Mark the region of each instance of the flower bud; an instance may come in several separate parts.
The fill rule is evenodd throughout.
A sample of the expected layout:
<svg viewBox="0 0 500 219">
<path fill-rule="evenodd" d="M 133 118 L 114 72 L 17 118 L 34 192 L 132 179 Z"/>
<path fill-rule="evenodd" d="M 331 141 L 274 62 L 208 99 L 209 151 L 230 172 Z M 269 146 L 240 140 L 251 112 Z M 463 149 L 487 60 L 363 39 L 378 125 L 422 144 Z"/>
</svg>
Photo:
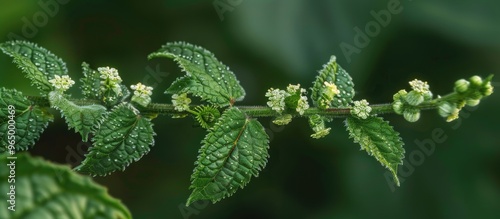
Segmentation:
<svg viewBox="0 0 500 219">
<path fill-rule="evenodd" d="M 288 114 L 286 114 L 276 117 L 276 119 L 272 121 L 273 123 L 277 125 L 281 125 L 281 126 L 289 124 L 292 120 L 292 115 Z"/>
<path fill-rule="evenodd" d="M 399 100 L 395 101 L 392 105 L 393 109 L 397 115 L 398 113 L 400 116 L 403 112 L 403 108 L 404 104 Z"/>
<path fill-rule="evenodd" d="M 480 100 L 476 99 L 468 99 L 466 102 L 467 105 L 470 106 L 475 106 L 479 104 L 480 102 Z"/>
<path fill-rule="evenodd" d="M 470 83 L 470 82 L 464 79 L 460 79 L 455 82 L 455 85 L 454 90 L 458 93 L 464 93 L 468 90 Z"/>
<path fill-rule="evenodd" d="M 405 110 L 403 114 L 403 115 L 406 120 L 410 122 L 415 122 L 419 120 L 420 116 L 420 110 L 416 108 L 410 108 Z"/>
<path fill-rule="evenodd" d="M 477 76 L 473 76 L 469 79 L 472 85 L 478 87 L 482 85 L 483 81 L 481 77 Z"/>
<path fill-rule="evenodd" d="M 443 117 L 447 117 L 454 113 L 458 109 L 456 105 L 448 102 L 443 102 L 443 103 L 439 105 L 438 110 L 439 115 Z"/>
<path fill-rule="evenodd" d="M 416 91 L 411 91 L 406 95 L 405 99 L 407 103 L 413 106 L 417 106 L 423 102 L 424 102 L 424 96 L 423 94 Z"/>
</svg>

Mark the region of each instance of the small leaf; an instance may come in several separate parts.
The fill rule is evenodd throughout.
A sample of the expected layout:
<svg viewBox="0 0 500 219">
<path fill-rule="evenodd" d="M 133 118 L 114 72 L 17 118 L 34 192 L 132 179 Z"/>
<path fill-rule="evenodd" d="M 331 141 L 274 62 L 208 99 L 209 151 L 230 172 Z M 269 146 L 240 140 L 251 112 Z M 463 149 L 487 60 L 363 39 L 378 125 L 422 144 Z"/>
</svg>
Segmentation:
<svg viewBox="0 0 500 219">
<path fill-rule="evenodd" d="M 55 75 L 60 75 L 58 76 L 67 75 L 68 70 L 65 63 L 59 58 L 47 50 L 33 43 L 22 41 L 12 41 L 0 44 L 0 49 L 6 54 L 14 58 L 14 63 L 16 63 L 21 70 L 25 73 L 27 78 L 31 80 L 32 84 L 43 92 L 47 93 L 55 89 L 50 85 L 49 80 L 53 79 Z"/>
<path fill-rule="evenodd" d="M 217 60 L 212 53 L 203 48 L 182 42 L 168 43 L 156 52 L 149 55 L 149 58 L 165 57 L 174 59 L 187 74 L 185 77 L 175 81 L 168 92 L 180 90 L 190 93 L 218 106 L 227 106 L 244 98 L 245 92 L 233 72 L 231 72 L 227 66 Z"/>
<path fill-rule="evenodd" d="M 346 121 L 347 129 L 350 133 L 350 137 L 353 138 L 355 143 L 359 143 L 362 149 L 366 151 L 369 155 L 373 156 L 384 166 L 390 170 L 393 175 L 395 183 L 399 186 L 399 182 L 397 174 L 398 165 L 403 164 L 402 160 L 404 156 L 403 142 L 402 142 L 398 132 L 397 132 L 385 121 L 381 118 L 377 117 L 370 117 L 366 119 L 360 119 L 353 117 L 348 117 Z"/>
<path fill-rule="evenodd" d="M 100 74 L 99 72 L 95 70 L 90 68 L 89 64 L 85 63 L 82 63 L 82 68 L 84 77 L 79 80 L 82 82 L 81 89 L 83 94 L 86 98 L 95 99 L 100 99 L 99 94 L 101 85 L 101 81 Z"/>
<path fill-rule="evenodd" d="M 47 126 L 49 122 L 53 121 L 53 116 L 43 109 L 36 105 L 33 105 L 21 92 L 11 89 L 0 88 L 0 143 L 1 141 L 0 150 L 0 154 L 4 153 L 9 145 L 9 138 L 14 130 L 15 142 L 15 148 L 17 151 L 26 150 L 33 146 Z M 15 109 L 15 114 L 12 116 L 9 112 L 9 106 L 13 106 Z M 14 125 L 15 129 L 9 127 L 11 118 L 15 123 Z"/>
<path fill-rule="evenodd" d="M 93 146 L 80 166 L 76 167 L 76 170 L 85 173 L 102 176 L 118 170 L 123 170 L 131 163 L 138 160 L 144 155 L 150 151 L 150 147 L 154 145 L 154 141 L 153 137 L 155 134 L 152 127 L 153 125 L 149 119 L 137 113 L 139 112 L 129 104 L 123 103 L 114 108 L 104 121 L 93 139 Z"/>
<path fill-rule="evenodd" d="M 105 107 L 100 105 L 95 104 L 83 106 L 79 106 L 65 98 L 64 96 L 56 91 L 49 92 L 49 99 L 51 106 L 55 108 L 60 110 L 70 128 L 74 128 L 76 132 L 80 133 L 84 142 L 88 142 L 88 135 L 94 127 L 98 126 L 102 117 L 107 111 Z"/>
<path fill-rule="evenodd" d="M 195 86 L 197 86 L 195 81 L 194 81 L 192 77 L 184 76 L 185 77 L 180 77 L 176 79 L 166 91 L 165 93 L 170 94 L 176 94 L 183 93 L 188 91 L 190 87 Z"/>
<path fill-rule="evenodd" d="M 200 150 L 198 159 L 194 173 L 191 177 L 192 183 L 190 187 L 193 190 L 187 202 L 187 206 L 198 200 L 210 200 L 214 203 L 224 198 L 232 195 L 236 192 L 238 188 L 243 188 L 250 180 L 252 176 L 257 177 L 260 170 L 264 168 L 267 162 L 269 138 L 265 132 L 263 126 L 256 120 L 247 118 L 245 114 L 236 108 L 230 108 L 220 118 L 218 122 L 212 127 L 203 141 L 203 145 Z"/>
<path fill-rule="evenodd" d="M 53 164 L 39 158 L 34 158 L 25 153 L 16 154 L 17 160 L 11 160 L 6 158 L 8 157 L 0 154 L 0 163 L 4 164 L 10 164 L 15 162 L 15 191 L 10 190 L 10 186 L 14 186 L 14 184 L 9 184 L 7 179 L 10 175 L 9 168 L 0 167 L 0 191 L 2 195 L 13 192 L 15 193 L 15 211 L 8 210 L 10 203 L 4 200 L 0 202 L 0 218 L 5 219 L 25 219 L 32 218 L 41 219 L 64 218 L 98 218 L 121 219 L 128 219 L 132 218 L 131 214 L 122 202 L 110 196 L 105 188 L 97 184 L 88 177 L 78 175 L 66 166 Z"/>
<path fill-rule="evenodd" d="M 319 71 L 319 74 L 313 84 L 311 98 L 316 106 L 320 108 L 325 109 L 331 107 L 348 107 L 351 102 L 355 94 L 354 88 L 354 84 L 350 76 L 336 61 L 335 56 L 332 56 L 329 62 L 323 66 L 323 69 Z M 328 87 L 324 83 L 334 84 L 340 93 L 333 95 L 332 91 L 328 91 Z"/>
</svg>

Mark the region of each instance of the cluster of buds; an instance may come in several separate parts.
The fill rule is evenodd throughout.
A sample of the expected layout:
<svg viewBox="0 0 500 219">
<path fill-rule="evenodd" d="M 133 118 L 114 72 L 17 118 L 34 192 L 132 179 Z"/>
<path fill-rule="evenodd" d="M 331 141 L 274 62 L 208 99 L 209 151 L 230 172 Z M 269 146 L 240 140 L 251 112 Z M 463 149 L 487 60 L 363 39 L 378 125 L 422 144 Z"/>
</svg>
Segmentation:
<svg viewBox="0 0 500 219">
<path fill-rule="evenodd" d="M 423 102 L 432 100 L 433 94 L 429 89 L 429 85 L 425 82 L 416 79 L 409 82 L 410 86 L 412 87 L 412 91 L 408 92 L 405 90 L 401 90 L 393 96 L 394 101 L 392 105 L 394 110 L 398 114 L 403 115 L 406 120 L 410 122 L 416 122 L 420 117 L 420 109 L 418 106 L 422 104 Z"/>
<path fill-rule="evenodd" d="M 468 79 L 470 80 L 461 79 L 455 82 L 454 91 L 456 92 L 457 96 L 453 102 L 449 101 L 444 101 L 440 103 L 438 109 L 438 113 L 448 121 L 452 121 L 458 118 L 460 110 L 466 105 L 471 106 L 475 106 L 479 104 L 481 99 L 490 95 L 493 93 L 493 87 L 491 84 L 492 75 L 485 80 L 478 76 L 474 76 Z"/>
<path fill-rule="evenodd" d="M 294 85 L 291 84 L 287 87 L 287 91 L 283 90 L 277 89 L 272 88 L 268 90 L 265 96 L 268 97 L 267 105 L 280 114 L 284 111 L 288 109 L 294 110 L 301 115 L 303 115 L 305 111 L 309 108 L 308 100 L 306 96 L 305 97 L 306 90 L 300 87 L 300 84 Z"/>
<path fill-rule="evenodd" d="M 59 76 L 60 75 L 55 75 L 53 79 L 49 80 L 49 82 L 55 89 L 56 90 L 62 93 L 63 92 L 67 90 L 76 83 L 67 75 Z"/>
<path fill-rule="evenodd" d="M 350 112 L 354 116 L 361 119 L 367 119 L 370 115 L 371 110 L 372 112 L 372 108 L 370 107 L 368 102 L 364 99 L 360 101 L 354 101 L 353 103 L 354 105 Z"/>
<path fill-rule="evenodd" d="M 133 91 L 134 91 L 131 101 L 135 102 L 144 107 L 146 107 L 151 101 L 151 97 L 153 88 L 148 86 L 143 85 L 142 83 L 138 83 L 138 84 L 130 86 Z"/>
<path fill-rule="evenodd" d="M 101 95 L 99 95 L 105 97 L 104 101 L 109 102 L 113 102 L 117 99 L 116 98 L 123 95 L 121 84 L 122 80 L 119 74 L 117 69 L 108 67 L 100 67 L 99 66 L 98 71 L 100 74 L 101 82 L 100 80 L 101 86 Z"/>
<path fill-rule="evenodd" d="M 181 112 L 189 110 L 189 104 L 191 103 L 191 99 L 189 97 L 188 98 L 186 93 L 181 93 L 183 94 L 176 94 L 172 95 L 172 103 L 174 107 L 175 110 Z"/>
<path fill-rule="evenodd" d="M 330 133 L 331 128 L 326 128 L 325 126 L 325 122 L 324 118 L 318 115 L 313 115 L 309 117 L 309 122 L 310 126 L 315 133 L 311 134 L 311 137 L 317 139 L 322 138 L 326 136 Z"/>
</svg>

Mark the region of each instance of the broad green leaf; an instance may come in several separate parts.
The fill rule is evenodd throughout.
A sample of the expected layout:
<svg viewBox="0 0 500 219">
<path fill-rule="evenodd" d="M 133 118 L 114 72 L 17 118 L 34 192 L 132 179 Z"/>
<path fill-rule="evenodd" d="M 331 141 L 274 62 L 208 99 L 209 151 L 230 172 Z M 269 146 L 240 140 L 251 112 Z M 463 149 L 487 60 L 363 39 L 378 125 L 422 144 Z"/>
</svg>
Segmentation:
<svg viewBox="0 0 500 219">
<path fill-rule="evenodd" d="M 403 163 L 404 153 L 403 143 L 397 132 L 385 121 L 381 118 L 377 117 L 370 117 L 364 120 L 353 117 L 348 117 L 346 121 L 347 129 L 349 131 L 350 137 L 354 139 L 354 142 L 360 144 L 362 149 L 366 151 L 370 155 L 375 157 L 382 165 L 390 170 L 393 175 L 395 183 L 399 186 L 399 181 L 397 175 L 398 164 L 399 165 Z"/>
<path fill-rule="evenodd" d="M 350 76 L 341 66 L 337 64 L 335 56 L 332 56 L 328 63 L 324 65 L 322 70 L 319 71 L 319 74 L 313 84 L 311 98 L 316 106 L 320 108 L 325 109 L 331 107 L 348 107 L 351 102 L 355 94 L 354 88 L 354 84 Z M 335 84 L 340 93 L 334 95 L 328 88 L 324 83 Z"/>
<path fill-rule="evenodd" d="M 79 80 L 82 82 L 81 89 L 83 94 L 86 98 L 95 99 L 100 99 L 99 94 L 101 83 L 100 73 L 97 71 L 90 68 L 89 64 L 85 63 L 82 63 L 82 68 L 84 77 Z"/>
<path fill-rule="evenodd" d="M 32 84 L 43 92 L 47 93 L 55 89 L 50 85 L 49 80 L 54 78 L 55 75 L 67 75 L 68 69 L 67 71 L 66 65 L 62 60 L 49 51 L 30 42 L 20 41 L 12 41 L 0 44 L 0 49 L 6 54 L 14 58 L 14 63 L 16 63 L 21 70 L 25 73 L 27 78 L 31 80 Z"/>
<path fill-rule="evenodd" d="M 94 127 L 98 126 L 107 110 L 104 106 L 95 104 L 82 106 L 77 105 L 64 97 L 62 94 L 57 91 L 53 91 L 49 93 L 49 101 L 52 107 L 60 110 L 70 128 L 74 128 L 76 132 L 80 133 L 84 142 L 88 142 L 88 136 L 91 132 Z"/>
<path fill-rule="evenodd" d="M 60 218 L 101 219 L 128 219 L 132 218 L 131 214 L 127 208 L 118 200 L 110 196 L 105 188 L 97 184 L 88 177 L 82 176 L 77 174 L 68 167 L 54 164 L 39 158 L 35 158 L 24 153 L 16 154 L 17 159 L 10 159 L 5 155 L 0 155 L 0 162 L 3 165 L 15 162 L 15 183 L 10 184 L 7 179 L 10 175 L 10 166 L 0 168 L 0 192 L 5 199 L 0 202 L 0 218 L 5 219 L 49 219 Z M 15 186 L 15 211 L 10 210 L 11 203 L 9 203 L 7 193 L 13 193 L 9 186 Z"/>
<path fill-rule="evenodd" d="M 243 188 L 250 180 L 252 176 L 257 177 L 259 172 L 267 163 L 269 138 L 265 132 L 263 127 L 257 120 L 248 118 L 243 112 L 236 108 L 230 108 L 219 119 L 217 123 L 211 128 L 203 141 L 203 145 L 199 151 L 199 155 L 194 172 L 191 178 L 192 182 L 190 189 L 193 190 L 187 202 L 187 206 L 198 200 L 210 200 L 214 203 L 224 198 L 232 195 L 236 192 L 238 188 Z"/>
<path fill-rule="evenodd" d="M 180 83 L 178 79 L 171 90 L 181 90 L 190 93 L 218 106 L 226 106 L 231 105 L 236 101 L 242 100 L 245 96 L 245 92 L 233 72 L 231 72 L 227 66 L 217 60 L 212 53 L 203 48 L 182 42 L 168 43 L 156 52 L 149 55 L 149 58 L 165 57 L 174 59 L 187 74 Z M 188 78 L 193 79 L 188 81 Z"/>
<path fill-rule="evenodd" d="M 141 157 L 150 151 L 150 147 L 154 145 L 154 141 L 153 137 L 155 134 L 152 127 L 153 125 L 149 119 L 139 114 L 138 111 L 129 104 L 123 103 L 114 108 L 103 122 L 93 139 L 93 146 L 80 166 L 76 167 L 76 170 L 82 172 L 94 175 L 105 175 L 118 170 L 123 170 L 134 161 L 138 161 Z"/>
<path fill-rule="evenodd" d="M 15 143 L 15 149 L 18 151 L 27 150 L 34 145 L 50 121 L 53 121 L 53 116 L 44 109 L 32 104 L 21 92 L 11 89 L 0 88 L 0 154 L 5 152 L 9 145 L 9 143 Z M 9 112 L 9 106 L 16 108 L 13 116 Z M 9 125 L 13 123 L 12 121 L 15 122 L 14 127 Z M 10 136 L 15 136 L 15 139 L 14 139 Z M 8 142 L 14 140 L 16 142 Z"/>
</svg>

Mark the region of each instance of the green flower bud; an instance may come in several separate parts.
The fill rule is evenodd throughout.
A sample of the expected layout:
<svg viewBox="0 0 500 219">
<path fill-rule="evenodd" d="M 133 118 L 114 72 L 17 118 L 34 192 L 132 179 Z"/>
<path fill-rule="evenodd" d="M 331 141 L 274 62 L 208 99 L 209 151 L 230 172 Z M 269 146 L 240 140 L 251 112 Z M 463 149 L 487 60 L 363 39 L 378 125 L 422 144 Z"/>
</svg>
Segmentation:
<svg viewBox="0 0 500 219">
<path fill-rule="evenodd" d="M 473 76 L 469 79 L 472 85 L 478 87 L 482 85 L 483 81 L 481 77 L 477 76 Z"/>
<path fill-rule="evenodd" d="M 407 95 L 407 91 L 403 89 L 403 90 L 398 91 L 397 93 L 393 95 L 393 100 L 396 101 L 403 99 L 405 99 L 403 98 Z"/>
<path fill-rule="evenodd" d="M 483 96 L 490 96 L 493 92 L 493 85 L 492 87 L 491 82 L 487 82 L 480 90 Z"/>
<path fill-rule="evenodd" d="M 289 124 L 292 120 L 292 115 L 288 114 L 286 114 L 276 117 L 276 119 L 272 121 L 273 123 L 277 125 L 281 125 L 281 126 Z"/>
<path fill-rule="evenodd" d="M 448 117 L 454 113 L 454 112 L 458 110 L 458 109 L 456 105 L 457 104 L 453 104 L 448 102 L 443 102 L 443 103 L 439 105 L 438 110 L 439 115 L 443 117 Z"/>
<path fill-rule="evenodd" d="M 466 102 L 467 105 L 470 106 L 475 106 L 479 104 L 480 102 L 480 100 L 476 99 L 468 99 Z"/>
<path fill-rule="evenodd" d="M 454 90 L 458 93 L 464 93 L 468 90 L 470 83 L 470 82 L 464 79 L 460 79 L 455 82 L 455 85 Z"/>
<path fill-rule="evenodd" d="M 416 108 L 408 108 L 407 110 L 406 108 L 403 114 L 403 115 L 406 120 L 410 122 L 415 122 L 419 120 L 420 116 L 420 110 Z"/>
<path fill-rule="evenodd" d="M 428 101 L 432 100 L 433 96 L 432 92 L 428 91 L 430 92 L 427 92 L 423 94 L 424 98 L 424 101 Z"/>
<path fill-rule="evenodd" d="M 417 106 L 423 102 L 424 102 L 424 95 L 422 93 L 415 91 L 411 91 L 406 95 L 405 99 L 407 103 L 413 106 Z"/>
<path fill-rule="evenodd" d="M 404 104 L 399 100 L 397 100 L 392 104 L 393 110 L 394 108 L 395 113 L 401 115 L 403 112 L 403 108 Z"/>
</svg>

